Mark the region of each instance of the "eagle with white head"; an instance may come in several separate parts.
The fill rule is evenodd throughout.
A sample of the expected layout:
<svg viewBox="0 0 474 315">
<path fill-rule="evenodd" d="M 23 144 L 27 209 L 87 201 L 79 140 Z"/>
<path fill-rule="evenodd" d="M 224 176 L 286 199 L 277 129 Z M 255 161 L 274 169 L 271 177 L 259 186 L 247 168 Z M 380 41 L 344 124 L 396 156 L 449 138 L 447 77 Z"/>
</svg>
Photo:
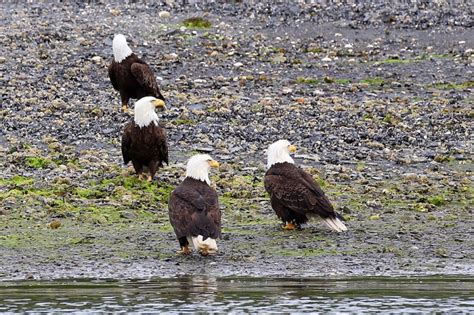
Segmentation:
<svg viewBox="0 0 474 315">
<path fill-rule="evenodd" d="M 116 34 L 113 40 L 113 49 L 114 59 L 108 67 L 108 75 L 115 90 L 119 91 L 121 100 L 123 112 L 127 112 L 130 98 L 139 99 L 148 96 L 152 96 L 163 101 L 165 101 L 159 89 L 153 72 L 148 64 L 134 54 L 128 45 L 125 36 L 121 34 Z"/>
<path fill-rule="evenodd" d="M 148 171 L 148 182 L 152 180 L 158 168 L 163 166 L 163 162 L 168 164 L 168 148 L 165 129 L 159 125 L 159 119 L 154 108 L 165 109 L 165 104 L 163 100 L 150 96 L 142 98 L 135 103 L 134 112 L 134 121 L 127 124 L 123 132 L 121 146 L 125 166 L 131 160 L 137 174 L 141 178 L 143 172 Z"/>
<path fill-rule="evenodd" d="M 219 168 L 219 163 L 206 154 L 199 154 L 190 158 L 187 164 L 186 173 L 186 177 L 183 181 L 171 194 L 169 201 L 169 217 L 181 248 L 179 253 L 186 254 L 190 254 L 189 244 L 192 243 L 197 251 L 203 255 L 213 254 L 217 252 L 217 246 L 216 239 L 221 236 L 221 213 L 219 207 L 217 192 L 210 185 L 209 172 L 210 168 Z"/>
<path fill-rule="evenodd" d="M 294 161 L 289 154 L 296 151 L 296 147 L 286 140 L 279 140 L 269 146 L 268 151 L 267 170 L 264 180 L 265 189 L 270 195 L 272 207 L 284 224 L 283 229 L 292 230 L 307 222 L 309 216 L 318 216 L 322 218 L 324 223 L 331 229 L 338 232 L 347 231 L 341 215 L 337 213 L 323 191 L 309 173 L 294 165 Z"/>
</svg>

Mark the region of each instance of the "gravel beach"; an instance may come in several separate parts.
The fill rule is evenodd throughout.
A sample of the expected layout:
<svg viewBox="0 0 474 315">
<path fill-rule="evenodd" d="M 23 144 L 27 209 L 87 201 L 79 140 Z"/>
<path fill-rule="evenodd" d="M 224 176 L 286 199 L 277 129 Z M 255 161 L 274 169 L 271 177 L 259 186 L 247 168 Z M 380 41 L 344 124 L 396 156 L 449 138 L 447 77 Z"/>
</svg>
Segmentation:
<svg viewBox="0 0 474 315">
<path fill-rule="evenodd" d="M 1 70 L 0 142 L 0 279 L 115 278 L 173 277 L 181 275 L 312 276 L 474 274 L 473 129 L 474 107 L 474 15 L 468 1 L 407 4 L 319 4 L 213 3 L 178 5 L 171 1 L 171 5 L 115 5 L 101 2 L 92 4 L 1 4 L 0 9 Z M 113 89 L 106 72 L 112 57 L 112 38 L 117 32 L 125 35 L 132 50 L 152 67 L 169 109 L 159 113 L 161 124 L 167 129 L 171 164 L 159 170 L 153 183 L 138 180 L 131 167 L 123 165 L 119 142 L 124 125 L 134 118 L 121 112 L 120 95 Z M 298 231 L 282 231 L 263 186 L 267 146 L 278 139 L 287 139 L 297 146 L 295 162 L 313 175 L 346 221 L 349 231 L 339 234 L 329 231 L 321 222 L 313 221 Z M 167 203 L 170 192 L 183 180 L 186 160 L 196 152 L 207 152 L 222 165 L 210 178 L 218 192 L 222 211 L 223 235 L 217 256 L 208 257 L 175 255 L 179 247 L 168 220 Z"/>
</svg>

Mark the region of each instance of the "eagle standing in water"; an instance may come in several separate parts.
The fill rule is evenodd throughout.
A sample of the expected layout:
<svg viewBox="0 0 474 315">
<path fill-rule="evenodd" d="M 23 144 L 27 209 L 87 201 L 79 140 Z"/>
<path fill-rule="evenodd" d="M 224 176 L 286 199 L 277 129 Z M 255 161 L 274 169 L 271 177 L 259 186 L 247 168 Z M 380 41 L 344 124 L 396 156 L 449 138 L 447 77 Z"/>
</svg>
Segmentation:
<svg viewBox="0 0 474 315">
<path fill-rule="evenodd" d="M 146 96 L 152 96 L 163 101 L 166 101 L 159 90 L 154 74 L 148 64 L 134 54 L 127 44 L 125 36 L 121 34 L 116 34 L 113 40 L 113 49 L 114 59 L 108 68 L 109 77 L 114 88 L 120 92 L 122 107 L 123 111 L 127 112 L 130 98 L 140 99 Z"/>
<path fill-rule="evenodd" d="M 142 178 L 142 172 L 146 170 L 149 172 L 148 179 L 151 182 L 158 168 L 162 166 L 164 161 L 168 165 L 168 150 L 165 129 L 159 126 L 158 121 L 158 116 L 155 111 L 155 108 L 165 109 L 164 101 L 148 95 L 135 103 L 134 112 L 134 121 L 126 125 L 123 133 L 121 146 L 123 158 L 125 165 L 131 160 L 137 174 Z"/>
<path fill-rule="evenodd" d="M 221 236 L 221 213 L 219 207 L 217 192 L 210 185 L 210 180 L 208 174 L 210 167 L 219 167 L 219 163 L 206 154 L 201 154 L 191 157 L 187 164 L 186 177 L 183 181 L 171 194 L 169 201 L 169 214 L 170 220 L 180 245 L 181 250 L 178 252 L 184 254 L 190 254 L 191 252 L 188 246 L 192 242 L 195 249 L 203 255 L 214 254 L 217 250 L 216 239 Z"/>
<path fill-rule="evenodd" d="M 286 140 L 279 140 L 269 146 L 268 151 L 267 171 L 264 180 L 265 189 L 270 194 L 271 200 L 271 205 L 277 215 L 285 225 L 283 229 L 292 230 L 304 223 L 308 222 L 308 216 L 319 216 L 328 227 L 337 232 L 348 231 L 342 220 L 344 219 L 336 212 L 325 194 L 309 173 L 294 165 L 294 161 L 290 156 L 290 152 L 296 152 L 296 147 L 292 145 Z"/>
</svg>

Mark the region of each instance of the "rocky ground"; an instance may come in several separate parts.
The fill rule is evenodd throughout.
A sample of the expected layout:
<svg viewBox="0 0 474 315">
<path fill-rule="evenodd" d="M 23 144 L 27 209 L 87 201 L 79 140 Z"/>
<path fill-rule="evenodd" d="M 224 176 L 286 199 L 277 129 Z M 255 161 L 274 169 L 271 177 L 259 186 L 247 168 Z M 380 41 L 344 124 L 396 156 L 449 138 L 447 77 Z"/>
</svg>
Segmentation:
<svg viewBox="0 0 474 315">
<path fill-rule="evenodd" d="M 0 38 L 2 43 L 1 69 L 0 142 L 0 279 L 87 277 L 130 278 L 190 274 L 298 276 L 337 275 L 474 274 L 473 165 L 473 11 L 466 3 L 450 7 L 444 2 L 434 5 L 345 5 L 268 5 L 260 3 L 252 4 L 233 3 L 178 6 L 112 5 L 98 3 L 90 5 L 1 4 Z M 120 112 L 119 95 L 112 87 L 107 76 L 113 33 L 125 33 L 132 49 L 154 68 L 169 109 L 160 116 L 169 136 L 171 165 L 160 170 L 154 183 L 139 181 L 130 168 L 122 165 L 120 149 L 121 129 L 132 117 Z M 286 137 L 299 148 L 294 160 L 314 175 L 347 222 L 349 233 L 333 234 L 321 223 L 313 222 L 300 231 L 283 231 L 271 208 L 262 181 L 265 170 L 265 150 L 271 142 Z M 222 166 L 212 177 L 222 205 L 223 231 L 219 254 L 213 257 L 177 257 L 178 245 L 168 221 L 167 202 L 170 191 L 183 179 L 185 159 L 199 151 L 209 152 Z M 187 18 L 198 16 L 205 23 L 186 23 Z"/>
</svg>

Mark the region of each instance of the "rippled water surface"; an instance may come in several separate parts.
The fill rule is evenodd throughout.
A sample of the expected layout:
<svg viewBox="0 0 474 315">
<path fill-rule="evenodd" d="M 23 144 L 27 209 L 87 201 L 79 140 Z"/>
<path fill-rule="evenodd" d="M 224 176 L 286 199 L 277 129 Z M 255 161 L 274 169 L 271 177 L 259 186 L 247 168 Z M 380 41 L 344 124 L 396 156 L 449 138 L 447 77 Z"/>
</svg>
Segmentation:
<svg viewBox="0 0 474 315">
<path fill-rule="evenodd" d="M 264 278 L 216 278 L 199 276 L 165 279 L 114 281 L 102 280 L 71 280 L 0 282 L 0 312 L 54 312 L 77 311 L 81 312 L 102 311 L 142 312 L 153 311 L 183 312 L 200 311 L 224 312 L 235 311 L 260 312 L 277 311 L 296 311 L 307 312 L 311 311 L 358 312 L 366 311 L 393 312 L 435 311 L 440 312 L 474 312 L 474 279 L 470 277 L 389 278 L 383 277 L 336 279 L 286 279 Z"/>
</svg>

